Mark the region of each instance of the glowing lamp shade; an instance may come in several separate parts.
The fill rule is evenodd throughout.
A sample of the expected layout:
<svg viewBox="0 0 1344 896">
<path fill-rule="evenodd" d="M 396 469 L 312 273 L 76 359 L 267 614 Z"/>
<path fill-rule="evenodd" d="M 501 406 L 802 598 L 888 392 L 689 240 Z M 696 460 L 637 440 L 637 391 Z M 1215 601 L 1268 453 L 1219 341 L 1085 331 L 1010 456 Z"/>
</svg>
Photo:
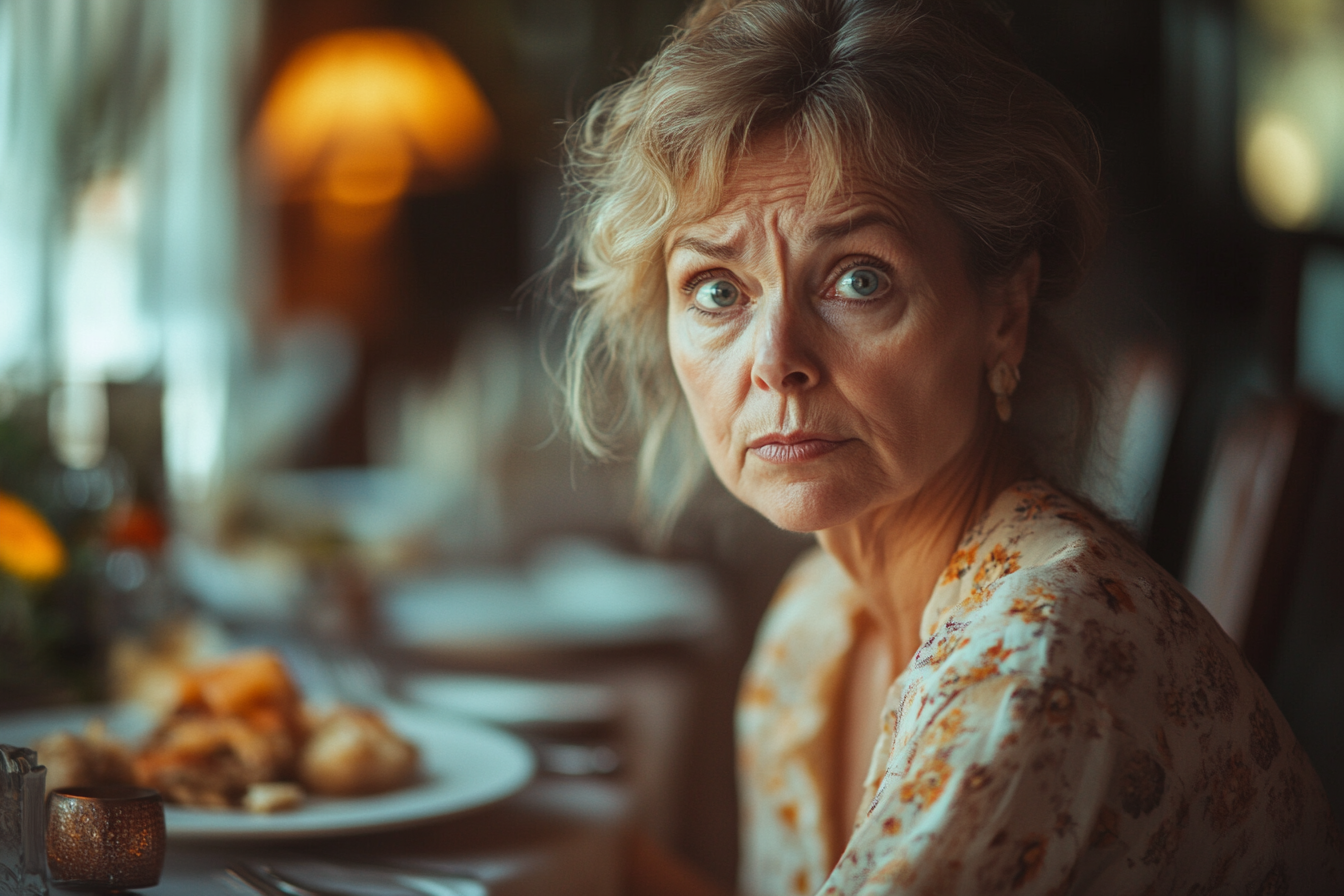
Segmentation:
<svg viewBox="0 0 1344 896">
<path fill-rule="evenodd" d="M 349 208 L 388 208 L 404 193 L 418 173 L 446 183 L 468 178 L 484 165 L 499 142 L 499 128 L 495 116 L 474 81 L 460 63 L 431 38 L 411 32 L 378 29 L 335 32 L 307 42 L 290 57 L 269 89 L 258 124 L 259 147 L 269 169 L 288 196 Z"/>
</svg>

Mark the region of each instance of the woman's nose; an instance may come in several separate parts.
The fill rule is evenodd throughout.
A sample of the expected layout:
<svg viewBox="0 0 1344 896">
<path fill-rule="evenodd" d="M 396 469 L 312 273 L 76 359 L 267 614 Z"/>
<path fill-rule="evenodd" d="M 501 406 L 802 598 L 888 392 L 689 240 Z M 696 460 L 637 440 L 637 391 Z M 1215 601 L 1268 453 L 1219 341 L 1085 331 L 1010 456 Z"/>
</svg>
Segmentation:
<svg viewBox="0 0 1344 896">
<path fill-rule="evenodd" d="M 796 392 L 810 388 L 819 381 L 819 369 L 807 336 L 805 323 L 795 309 L 789 308 L 785 301 L 767 302 L 758 320 L 761 326 L 757 337 L 752 372 L 753 385 L 765 391 Z"/>
</svg>

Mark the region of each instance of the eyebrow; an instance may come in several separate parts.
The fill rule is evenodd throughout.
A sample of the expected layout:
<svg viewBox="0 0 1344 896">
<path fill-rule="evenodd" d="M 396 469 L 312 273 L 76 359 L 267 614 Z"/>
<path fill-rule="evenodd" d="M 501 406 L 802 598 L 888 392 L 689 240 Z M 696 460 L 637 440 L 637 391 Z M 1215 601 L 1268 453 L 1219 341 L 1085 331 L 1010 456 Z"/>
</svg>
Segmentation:
<svg viewBox="0 0 1344 896">
<path fill-rule="evenodd" d="M 904 235 L 908 232 L 900 219 L 885 211 L 873 210 L 848 219 L 815 227 L 808 233 L 808 241 L 813 244 L 838 238 L 855 231 L 874 226 L 886 227 Z M 730 243 L 719 243 L 685 234 L 676 239 L 670 247 L 669 254 L 679 249 L 688 249 L 706 257 L 721 261 L 730 261 L 738 259 L 741 253 L 738 247 Z"/>
<path fill-rule="evenodd" d="M 690 236 L 682 236 L 675 240 L 670 248 L 669 253 L 681 249 L 689 249 L 699 254 L 716 260 L 725 261 L 737 259 L 741 254 L 738 248 L 733 245 L 725 243 L 717 243 L 707 240 Z"/>
</svg>

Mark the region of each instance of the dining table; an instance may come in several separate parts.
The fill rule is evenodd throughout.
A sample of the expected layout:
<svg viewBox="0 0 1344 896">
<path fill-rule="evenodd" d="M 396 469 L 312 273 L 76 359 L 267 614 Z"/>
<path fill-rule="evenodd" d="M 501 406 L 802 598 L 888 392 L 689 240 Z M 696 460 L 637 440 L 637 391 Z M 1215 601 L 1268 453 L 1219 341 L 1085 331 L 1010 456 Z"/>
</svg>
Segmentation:
<svg viewBox="0 0 1344 896">
<path fill-rule="evenodd" d="M 624 841 L 632 826 L 656 833 L 667 808 L 666 753 L 675 737 L 678 681 L 677 666 L 651 661 L 644 649 L 642 661 L 603 662 L 607 675 L 592 674 L 584 682 L 426 670 L 401 682 L 395 699 L 384 692 L 365 701 L 419 744 L 426 779 L 365 804 L 357 797 L 259 817 L 239 810 L 185 810 L 169 805 L 165 859 L 159 884 L 147 892 L 168 896 L 260 893 L 266 896 L 523 896 L 530 894 L 602 896 L 622 892 Z M 0 740 L 32 745 L 35 733 L 80 730 L 94 720 L 114 737 L 144 730 L 150 719 L 139 706 L 119 705 L 56 707 L 0 716 Z M 313 693 L 331 667 L 292 645 L 281 651 Z M 248 884 L 249 872 L 274 871 L 302 887 Z M 484 718 L 478 703 L 484 698 L 495 718 Z"/>
<path fill-rule="evenodd" d="M 293 809 L 264 814 L 166 805 L 166 846 L 161 879 L 152 892 L 166 896 L 255 893 L 265 896 L 479 896 L 574 893 L 598 896 L 621 893 L 623 841 L 632 824 L 648 828 L 641 792 L 640 764 L 626 752 L 631 743 L 610 722 L 540 726 L 490 724 L 455 710 L 383 697 L 375 711 L 418 746 L 422 768 L 418 779 L 403 788 L 368 798 L 316 798 Z M 46 709 L 0 716 L 0 740 L 33 745 L 36 732 L 99 730 L 115 738 L 144 728 L 150 718 L 140 706 L 124 704 Z M 608 696 L 606 688 L 586 685 L 437 673 L 421 680 L 439 686 L 459 684 L 458 692 L 474 692 L 491 683 L 497 713 L 508 709 L 507 693 L 551 699 L 551 714 L 559 710 L 560 696 L 571 697 L 570 712 L 609 710 L 607 699 L 582 706 L 572 698 Z M 62 893 L 52 865 L 51 893 Z M 30 761 L 41 763 L 41 746 Z M 516 700 L 515 713 L 527 707 Z"/>
<path fill-rule="evenodd" d="M 566 543 L 541 552 L 528 568 L 485 567 L 415 579 L 380 593 L 382 623 L 363 640 L 343 642 L 253 620 L 220 628 L 201 615 L 188 624 L 193 637 L 224 652 L 263 650 L 281 658 L 306 702 L 376 707 L 390 725 L 420 747 L 422 780 L 383 798 L 345 800 L 333 823 L 322 800 L 258 821 L 237 808 L 219 813 L 168 806 L 166 857 L 159 884 L 147 892 L 168 896 L 261 893 L 265 896 L 550 896 L 622 893 L 624 844 L 633 828 L 671 844 L 683 822 L 684 759 L 703 669 L 723 637 L 714 585 L 699 569 L 623 556 L 587 544 Z M 154 718 L 133 702 L 51 708 L 0 716 L 0 741 L 28 746 L 51 731 L 81 731 L 92 719 L 124 744 L 143 741 Z"/>
<path fill-rule="evenodd" d="M 616 781 L 599 778 L 551 776 L 543 773 L 515 796 L 472 812 L 405 828 L 316 839 L 275 842 L 169 842 L 164 870 L 154 896 L 207 896 L 256 892 L 228 870 L 239 865 L 260 869 L 277 869 L 301 880 L 311 890 L 336 896 L 482 896 L 528 896 L 537 895 L 614 896 L 622 891 L 622 842 L 631 803 L 627 789 Z"/>
</svg>

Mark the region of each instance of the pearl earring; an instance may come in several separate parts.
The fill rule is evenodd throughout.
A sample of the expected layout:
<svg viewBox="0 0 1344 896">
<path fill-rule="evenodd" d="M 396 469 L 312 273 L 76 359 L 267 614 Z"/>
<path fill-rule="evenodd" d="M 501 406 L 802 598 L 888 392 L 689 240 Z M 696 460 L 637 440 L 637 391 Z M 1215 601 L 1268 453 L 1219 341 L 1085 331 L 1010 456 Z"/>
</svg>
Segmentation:
<svg viewBox="0 0 1344 896">
<path fill-rule="evenodd" d="M 995 395 L 995 403 L 998 417 L 1002 422 L 1006 423 L 1010 420 L 1012 411 L 1010 397 L 1015 390 L 1020 380 L 1020 374 L 1016 365 L 1011 364 L 1005 360 L 1000 360 L 990 372 L 988 377 L 990 390 Z"/>
</svg>

